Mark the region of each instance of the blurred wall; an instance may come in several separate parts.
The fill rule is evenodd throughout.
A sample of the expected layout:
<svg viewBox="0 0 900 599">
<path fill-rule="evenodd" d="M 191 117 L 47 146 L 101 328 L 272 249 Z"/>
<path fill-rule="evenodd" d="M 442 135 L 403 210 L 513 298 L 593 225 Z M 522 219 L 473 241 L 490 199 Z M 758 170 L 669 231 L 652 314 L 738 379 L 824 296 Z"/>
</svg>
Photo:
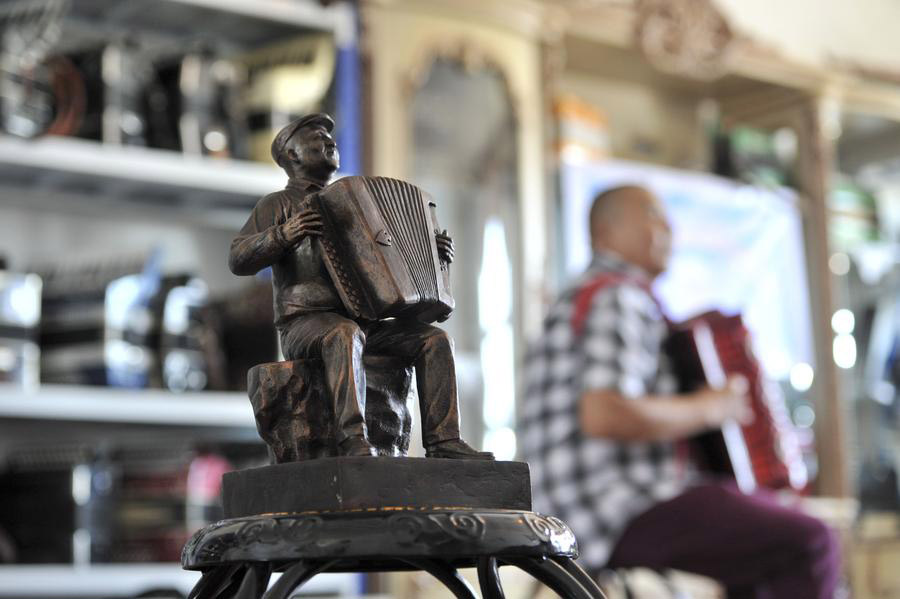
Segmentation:
<svg viewBox="0 0 900 599">
<path fill-rule="evenodd" d="M 791 58 L 825 67 L 836 59 L 890 70 L 899 75 L 900 38 L 897 34 L 897 28 L 900 23 L 900 2 L 894 0 L 771 0 L 714 0 L 735 29 L 761 43 L 771 46 Z"/>
<path fill-rule="evenodd" d="M 573 95 L 597 108 L 609 119 L 616 119 L 608 124 L 609 150 L 611 155 L 621 158 L 688 168 L 703 168 L 705 149 L 697 116 L 698 98 L 696 94 L 686 93 L 607 76 L 592 69 L 587 69 L 573 60 L 559 78 L 554 90 L 561 95 Z"/>
</svg>

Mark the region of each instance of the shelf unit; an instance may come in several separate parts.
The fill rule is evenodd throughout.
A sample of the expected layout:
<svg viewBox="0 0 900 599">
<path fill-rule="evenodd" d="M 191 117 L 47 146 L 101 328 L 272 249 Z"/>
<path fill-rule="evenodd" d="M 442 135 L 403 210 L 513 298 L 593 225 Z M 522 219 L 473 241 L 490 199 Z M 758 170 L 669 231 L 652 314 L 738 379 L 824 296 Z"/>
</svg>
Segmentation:
<svg viewBox="0 0 900 599">
<path fill-rule="evenodd" d="M 174 217 L 193 225 L 229 230 L 241 227 L 249 209 L 260 197 L 284 186 L 285 173 L 273 165 L 240 160 L 218 159 L 140 147 L 111 145 L 82 139 L 50 137 L 34 140 L 26 140 L 0 134 L 0 207 L 23 207 L 80 213 L 125 214 L 136 217 Z M 71 28 L 71 41 L 61 40 L 60 49 L 89 37 L 118 37 L 122 31 L 141 30 L 161 45 L 202 38 L 227 40 L 230 48 L 244 50 L 304 32 L 331 32 L 342 61 L 353 61 L 348 56 L 356 53 L 356 14 L 348 2 L 334 2 L 325 7 L 314 1 L 255 0 L 251 3 L 236 0 L 146 0 L 124 3 L 117 0 L 82 0 L 71 4 L 65 27 Z M 356 87 L 347 85 L 346 76 L 338 81 L 340 109 L 351 114 L 344 115 L 342 132 L 359 126 Z M 340 143 L 355 146 L 342 151 L 350 166 L 359 163 L 354 151 L 359 142 L 350 135 Z"/>
<path fill-rule="evenodd" d="M 283 187 L 287 178 L 275 165 L 198 156 L 142 147 L 110 145 L 83 139 L 52 137 L 27 140 L 0 134 L 0 219 L 13 236 L 9 243 L 55 243 L 54 251 L 66 258 L 66 243 L 81 239 L 64 228 L 70 215 L 92 226 L 80 235 L 93 248 L 112 244 L 110 255 L 124 248 L 118 245 L 128 234 L 104 239 L 97 229 L 108 220 L 113 228 L 135 223 L 146 241 L 148 232 L 172 225 L 178 227 L 177 239 L 205 249 L 190 254 L 204 266 L 218 268 L 212 276 L 235 286 L 235 279 L 227 271 L 222 251 L 260 197 Z M 45 384 L 31 389 L 0 383 L 0 456 L 16 442 L 31 446 L 57 442 L 152 442 L 163 444 L 219 439 L 258 442 L 252 410 L 245 392 L 172 393 L 164 390 L 137 390 Z M 241 52 L 307 32 L 332 33 L 344 73 L 336 82 L 343 132 L 359 128 L 358 99 L 356 76 L 356 14 L 351 2 L 335 2 L 323 7 L 318 1 L 244 0 L 81 0 L 71 3 L 60 48 L 89 39 L 114 39 L 124 32 L 142 31 L 152 43 L 164 44 L 202 38 L 222 40 L 228 51 Z M 39 565 L 0 565 L 0 597 L 122 597 L 167 590 L 186 596 L 200 575 L 182 570 L 177 563 L 143 564 Z M 321 574 L 303 586 L 303 594 L 349 597 L 361 595 L 362 574 Z M 24 228 L 38 220 L 62 238 L 39 240 Z M 346 165 L 354 166 L 353 154 L 342 147 Z M 24 265 L 36 252 L 20 251 Z M 52 215 L 54 221 L 47 226 L 45 215 Z"/>
</svg>

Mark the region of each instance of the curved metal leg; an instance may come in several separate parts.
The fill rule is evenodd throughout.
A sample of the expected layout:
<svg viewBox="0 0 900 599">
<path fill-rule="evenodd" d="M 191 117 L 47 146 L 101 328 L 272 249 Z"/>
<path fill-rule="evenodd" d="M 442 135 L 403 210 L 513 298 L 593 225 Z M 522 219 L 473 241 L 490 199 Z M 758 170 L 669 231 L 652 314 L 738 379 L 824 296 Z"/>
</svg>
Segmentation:
<svg viewBox="0 0 900 599">
<path fill-rule="evenodd" d="M 558 563 L 588 591 L 593 591 L 599 597 L 603 597 L 604 595 L 601 589 L 595 580 L 572 559 L 567 557 L 553 557 L 552 559 Z"/>
<path fill-rule="evenodd" d="M 229 564 L 205 571 L 200 579 L 190 593 L 188 599 L 215 599 L 232 583 L 235 576 L 242 567 L 238 564 Z"/>
<path fill-rule="evenodd" d="M 257 563 L 249 566 L 233 599 L 261 599 L 268 585 L 271 572 L 270 566 L 265 563 Z"/>
<path fill-rule="evenodd" d="M 563 565 L 551 559 L 546 559 L 526 557 L 522 558 L 500 558 L 505 562 L 516 566 L 525 571 L 549 587 L 555 592 L 566 599 L 605 599 L 604 595 L 595 584 L 588 588 L 583 587 L 580 580 L 571 574 Z"/>
<path fill-rule="evenodd" d="M 483 556 L 478 558 L 477 563 L 477 569 L 480 587 L 483 599 L 505 599 L 505 597 L 499 577 L 497 559 L 489 556 Z"/>
<path fill-rule="evenodd" d="M 248 568 L 244 567 L 232 578 L 230 582 L 220 593 L 217 597 L 217 599 L 234 599 L 241 588 L 245 573 Z"/>
<path fill-rule="evenodd" d="M 464 578 L 462 578 L 456 569 L 441 561 L 432 559 L 409 559 L 403 558 L 400 560 L 417 568 L 427 572 L 436 578 L 448 588 L 454 595 L 458 599 L 478 599 L 474 590 Z"/>
<path fill-rule="evenodd" d="M 297 589 L 314 576 L 334 564 L 334 559 L 326 562 L 321 562 L 315 563 L 307 561 L 299 561 L 289 567 L 263 596 L 263 599 L 287 599 L 293 591 Z"/>
</svg>

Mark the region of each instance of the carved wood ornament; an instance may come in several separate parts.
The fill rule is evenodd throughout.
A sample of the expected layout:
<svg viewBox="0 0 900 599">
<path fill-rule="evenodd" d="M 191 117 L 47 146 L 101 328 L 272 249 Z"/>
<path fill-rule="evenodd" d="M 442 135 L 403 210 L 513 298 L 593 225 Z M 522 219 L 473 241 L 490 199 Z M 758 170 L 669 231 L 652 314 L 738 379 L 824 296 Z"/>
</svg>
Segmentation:
<svg viewBox="0 0 900 599">
<path fill-rule="evenodd" d="M 637 0 L 636 43 L 648 61 L 659 70 L 670 74 L 702 80 L 716 79 L 727 72 L 735 35 L 723 14 L 716 8 L 711 0 Z"/>
</svg>

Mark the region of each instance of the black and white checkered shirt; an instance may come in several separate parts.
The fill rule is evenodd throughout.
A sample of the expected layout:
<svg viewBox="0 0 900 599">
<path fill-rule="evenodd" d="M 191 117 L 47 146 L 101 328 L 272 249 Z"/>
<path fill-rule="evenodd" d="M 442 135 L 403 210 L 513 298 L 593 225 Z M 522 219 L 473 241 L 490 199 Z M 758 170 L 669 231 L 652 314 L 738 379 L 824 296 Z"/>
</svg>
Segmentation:
<svg viewBox="0 0 900 599">
<path fill-rule="evenodd" d="M 638 402 L 647 395 L 671 393 L 677 388 L 667 359 L 661 348 L 668 327 L 649 289 L 649 282 L 643 273 L 610 253 L 598 253 L 586 273 L 553 306 L 545 321 L 541 338 L 530 349 L 525 369 L 526 389 L 520 424 L 521 455 L 531 466 L 535 510 L 562 518 L 576 534 L 581 552 L 580 562 L 591 570 L 604 566 L 615 543 L 630 520 L 658 502 L 672 497 L 684 490 L 688 476 L 676 456 L 674 444 L 661 442 L 624 442 L 584 436 L 579 430 L 578 404 L 581 394 L 589 390 L 614 390 Z"/>
</svg>

